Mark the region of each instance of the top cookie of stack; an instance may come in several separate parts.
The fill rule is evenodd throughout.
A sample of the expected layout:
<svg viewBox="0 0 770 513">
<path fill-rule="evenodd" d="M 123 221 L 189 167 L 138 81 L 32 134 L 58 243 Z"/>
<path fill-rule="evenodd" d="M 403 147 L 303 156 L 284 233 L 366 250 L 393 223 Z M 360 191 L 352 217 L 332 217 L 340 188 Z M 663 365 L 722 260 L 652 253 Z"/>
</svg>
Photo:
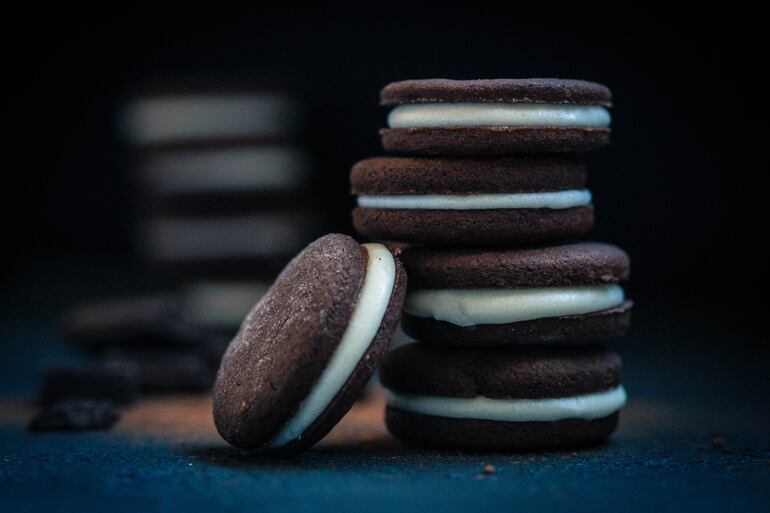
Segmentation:
<svg viewBox="0 0 770 513">
<path fill-rule="evenodd" d="M 472 156 L 477 155 L 508 155 L 513 153 L 578 152 L 599 148 L 608 144 L 610 116 L 606 108 L 611 106 L 611 92 L 602 85 L 586 81 L 555 79 L 508 79 L 459 81 L 442 79 L 401 81 L 389 84 L 381 92 L 381 106 L 396 106 L 388 117 L 388 128 L 381 131 L 383 147 L 388 152 L 422 155 Z"/>
<path fill-rule="evenodd" d="M 403 81 L 387 85 L 381 92 L 381 105 L 395 106 L 388 116 L 388 128 L 381 130 L 383 149 L 403 156 L 373 158 L 356 163 L 351 174 L 352 191 L 360 197 L 353 215 L 354 226 L 361 234 L 377 239 L 434 244 L 515 244 L 548 242 L 581 237 L 591 229 L 594 217 L 590 191 L 585 188 L 585 169 L 575 153 L 599 148 L 609 143 L 611 93 L 606 87 L 592 82 L 552 79 L 511 79 L 459 81 L 437 79 Z"/>
</svg>

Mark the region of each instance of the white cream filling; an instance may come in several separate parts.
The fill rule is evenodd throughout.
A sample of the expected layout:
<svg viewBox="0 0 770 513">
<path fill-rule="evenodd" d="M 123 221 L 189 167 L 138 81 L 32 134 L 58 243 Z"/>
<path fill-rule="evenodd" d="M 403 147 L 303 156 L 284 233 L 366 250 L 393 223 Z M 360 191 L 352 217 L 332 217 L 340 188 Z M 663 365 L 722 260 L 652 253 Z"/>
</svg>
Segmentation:
<svg viewBox="0 0 770 513">
<path fill-rule="evenodd" d="M 165 217 L 153 219 L 146 224 L 146 250 L 151 256 L 162 259 L 181 259 L 264 256 L 293 253 L 307 243 L 308 231 L 307 218 L 301 215 L 276 213 L 220 218 L 187 218 Z"/>
<path fill-rule="evenodd" d="M 291 98 L 268 94 L 181 94 L 177 96 L 162 96 L 138 99 L 128 104 L 123 112 L 122 127 L 125 137 L 131 142 L 141 144 L 220 138 L 254 137 L 291 134 L 296 131 L 299 121 L 298 105 Z"/>
<path fill-rule="evenodd" d="M 324 411 L 343 387 L 376 336 L 390 300 L 395 283 L 396 267 L 394 259 L 389 250 L 380 244 L 363 244 L 368 252 L 367 266 L 363 285 L 348 325 L 330 361 L 309 395 L 301 405 L 298 412 L 267 446 L 275 448 L 282 446 L 300 438 L 302 434 Z"/>
<path fill-rule="evenodd" d="M 493 399 L 481 396 L 473 398 L 461 398 L 400 394 L 388 391 L 388 405 L 399 409 L 424 415 L 452 418 L 486 420 L 509 422 L 549 422 L 570 419 L 590 420 L 605 417 L 619 410 L 625 405 L 627 398 L 626 390 L 621 386 L 609 390 L 583 395 L 557 398 L 535 399 Z"/>
<path fill-rule="evenodd" d="M 359 196 L 357 200 L 358 206 L 364 208 L 395 209 L 437 209 L 460 210 L 493 209 L 526 209 L 530 208 L 563 209 L 587 205 L 591 203 L 592 196 L 588 189 L 581 190 L 568 190 L 549 192 L 498 194 L 448 195 L 369 195 Z"/>
<path fill-rule="evenodd" d="M 414 316 L 444 321 L 463 327 L 487 324 L 504 324 L 542 318 L 576 315 L 599 311 L 620 305 L 624 300 L 624 290 L 618 285 L 610 285 L 548 288 L 508 289 L 431 289 L 410 291 L 406 296 L 404 311 Z"/>
<path fill-rule="evenodd" d="M 305 152 L 296 148 L 266 146 L 210 150 L 206 149 L 167 151 L 153 155 L 147 160 L 142 171 L 142 177 L 148 189 L 162 194 L 254 190 L 278 190 L 287 189 L 299 185 L 309 174 L 309 159 Z"/>
<path fill-rule="evenodd" d="M 610 125 L 610 114 L 606 108 L 598 105 L 490 103 L 432 103 L 428 104 L 409 104 L 396 106 L 388 115 L 388 127 L 393 128 L 453 127 L 493 126 L 500 127 L 562 127 L 605 128 Z"/>
</svg>

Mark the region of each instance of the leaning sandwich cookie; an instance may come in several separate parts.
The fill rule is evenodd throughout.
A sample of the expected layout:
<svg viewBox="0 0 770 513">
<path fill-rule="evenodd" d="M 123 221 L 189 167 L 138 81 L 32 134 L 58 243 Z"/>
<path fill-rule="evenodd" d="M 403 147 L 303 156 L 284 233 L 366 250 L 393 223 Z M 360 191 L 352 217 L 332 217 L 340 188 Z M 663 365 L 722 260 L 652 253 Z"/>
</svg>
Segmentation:
<svg viewBox="0 0 770 513">
<path fill-rule="evenodd" d="M 311 446 L 325 435 L 348 410 L 359 396 L 385 352 L 398 322 L 406 286 L 406 276 L 400 262 L 381 244 L 360 244 L 348 236 L 332 233 L 313 242 L 290 262 L 270 289 L 250 312 L 223 357 L 214 389 L 214 418 L 217 429 L 224 439 L 237 447 L 285 453 L 298 452 Z"/>
<path fill-rule="evenodd" d="M 397 437 L 406 441 L 444 448 L 479 450 L 533 450 L 583 446 L 603 442 L 617 427 L 620 410 L 626 402 L 626 393 L 620 382 L 621 360 L 617 354 L 597 346 L 559 348 L 531 347 L 503 348 L 437 348 L 418 343 L 401 347 L 388 355 L 381 369 L 382 384 L 388 389 L 386 419 L 388 429 Z"/>
<path fill-rule="evenodd" d="M 408 155 L 443 155 L 448 156 L 503 155 L 534 152 L 581 152 L 599 148 L 609 143 L 610 114 L 607 109 L 612 103 L 611 91 L 602 85 L 587 81 L 556 79 L 515 79 L 469 80 L 430 79 L 395 82 L 384 87 L 380 94 L 381 105 L 394 107 L 388 117 L 388 127 L 380 131 L 385 151 Z"/>
<path fill-rule="evenodd" d="M 375 239 L 435 244 L 500 244 L 529 243 L 576 238 L 590 230 L 593 224 L 593 210 L 590 191 L 585 188 L 586 172 L 582 163 L 573 156 L 557 155 L 520 155 L 506 158 L 445 158 L 379 157 L 362 160 L 353 167 L 351 174 L 352 193 L 358 195 L 353 221 L 358 232 Z"/>
<path fill-rule="evenodd" d="M 622 335 L 630 323 L 632 302 L 626 299 L 621 283 L 627 279 L 630 271 L 629 259 L 624 251 L 610 244 L 583 242 L 563 245 L 523 248 L 452 248 L 444 249 L 425 247 L 408 248 L 402 252 L 401 258 L 410 277 L 410 289 L 404 304 L 403 328 L 407 334 L 425 343 L 437 345 L 585 344 L 600 338 Z"/>
</svg>

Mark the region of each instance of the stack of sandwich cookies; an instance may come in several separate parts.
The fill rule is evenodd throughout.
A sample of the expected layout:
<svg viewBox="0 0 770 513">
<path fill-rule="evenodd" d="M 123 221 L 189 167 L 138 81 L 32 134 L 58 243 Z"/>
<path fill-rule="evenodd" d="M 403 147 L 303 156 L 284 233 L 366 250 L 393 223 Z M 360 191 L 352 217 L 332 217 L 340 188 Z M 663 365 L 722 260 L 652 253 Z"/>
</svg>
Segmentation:
<svg viewBox="0 0 770 513">
<path fill-rule="evenodd" d="M 122 110 L 121 131 L 135 153 L 135 174 L 143 196 L 141 245 L 149 260 L 165 273 L 179 278 L 183 282 L 182 304 L 191 306 L 190 316 L 233 332 L 259 295 L 238 302 L 246 293 L 264 291 L 283 265 L 323 228 L 306 202 L 313 174 L 312 160 L 299 141 L 302 130 L 301 107 L 295 97 L 273 85 L 258 81 L 226 80 L 190 80 L 156 83 L 137 92 Z M 221 301 L 229 295 L 234 301 Z M 208 315 L 198 315 L 205 308 Z"/>
<path fill-rule="evenodd" d="M 578 154 L 608 144 L 611 95 L 606 87 L 590 82 L 550 79 L 457 81 L 438 79 L 397 82 L 383 88 L 380 104 L 393 107 L 381 135 L 384 149 L 396 155 L 367 159 L 355 164 L 351 174 L 352 192 L 358 196 L 352 219 L 358 232 L 371 238 L 409 244 L 400 254 L 410 281 L 402 318 L 403 331 L 418 341 L 395 350 L 384 362 L 381 378 L 388 391 L 386 422 L 393 435 L 410 442 L 446 448 L 493 450 L 528 450 L 573 447 L 602 442 L 615 430 L 626 395 L 620 383 L 620 357 L 596 344 L 603 339 L 624 334 L 630 322 L 631 301 L 626 299 L 621 283 L 629 277 L 629 256 L 609 244 L 578 242 L 593 226 L 594 216 L 591 193 L 586 187 L 586 170 Z"/>
</svg>

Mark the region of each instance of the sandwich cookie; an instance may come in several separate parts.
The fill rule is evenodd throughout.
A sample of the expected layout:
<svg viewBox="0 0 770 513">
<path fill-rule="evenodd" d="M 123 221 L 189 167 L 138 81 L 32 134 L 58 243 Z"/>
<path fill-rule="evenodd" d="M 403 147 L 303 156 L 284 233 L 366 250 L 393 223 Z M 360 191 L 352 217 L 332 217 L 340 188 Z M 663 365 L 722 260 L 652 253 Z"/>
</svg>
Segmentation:
<svg viewBox="0 0 770 513">
<path fill-rule="evenodd" d="M 554 348 L 521 347 L 517 348 L 435 348 L 422 344 L 409 344 L 390 353 L 381 367 L 381 381 L 387 389 L 386 423 L 392 434 L 406 441 L 446 448 L 481 450 L 524 450 L 551 449 L 589 445 L 604 441 L 617 427 L 620 410 L 626 402 L 626 393 L 620 382 L 621 360 L 617 354 L 597 346 Z"/>
<path fill-rule="evenodd" d="M 145 189 L 159 196 L 183 196 L 216 194 L 227 195 L 250 193 L 272 194 L 300 189 L 309 181 L 311 165 L 309 155 L 302 149 L 288 145 L 252 145 L 231 147 L 172 149 L 162 151 L 148 152 L 142 156 L 140 170 L 141 179 Z"/>
<path fill-rule="evenodd" d="M 192 88 L 188 90 L 182 89 L 149 91 L 135 97 L 126 104 L 121 114 L 120 129 L 125 140 L 134 146 L 151 147 L 163 147 L 200 146 L 214 143 L 218 145 L 283 140 L 296 135 L 301 124 L 301 110 L 295 99 L 277 91 L 242 88 L 221 89 Z"/>
<path fill-rule="evenodd" d="M 384 354 L 398 322 L 406 286 L 406 276 L 400 263 L 383 245 L 376 244 L 361 245 L 346 235 L 331 234 L 316 240 L 290 262 L 267 293 L 250 312 L 223 357 L 214 388 L 214 418 L 217 429 L 224 439 L 238 447 L 272 452 L 293 453 L 308 448 L 323 437 L 348 410 L 359 396 Z"/>
<path fill-rule="evenodd" d="M 590 191 L 585 188 L 586 172 L 584 167 L 575 157 L 560 155 L 520 155 L 507 158 L 434 158 L 378 157 L 360 161 L 353 168 L 351 174 L 352 193 L 359 195 L 353 214 L 354 226 L 359 233 L 375 239 L 436 244 L 503 244 L 528 243 L 578 238 L 590 230 L 593 224 L 593 209 Z"/>
<path fill-rule="evenodd" d="M 198 325 L 220 332 L 234 334 L 247 314 L 269 288 L 270 283 L 266 281 L 222 280 L 197 280 L 184 285 L 180 293 L 180 308 L 184 316 Z"/>
<path fill-rule="evenodd" d="M 612 101 L 610 90 L 599 84 L 578 80 L 540 79 L 451 80 L 443 79 L 410 80 L 388 84 L 381 92 L 381 105 L 395 107 L 388 116 L 388 127 L 380 131 L 384 149 L 389 152 L 413 155 L 502 155 L 524 152 L 582 152 L 602 147 L 609 143 L 610 114 L 607 109 Z"/>
<path fill-rule="evenodd" d="M 440 249 L 415 247 L 404 250 L 401 257 L 410 278 L 410 289 L 404 304 L 403 327 L 406 333 L 420 341 L 437 345 L 581 344 L 603 337 L 622 335 L 630 323 L 631 300 L 627 300 L 619 283 L 627 279 L 630 271 L 629 257 L 621 249 L 608 244 L 585 242 L 573 244 L 519 249 L 497 248 L 479 249 L 465 248 Z"/>
<path fill-rule="evenodd" d="M 219 216 L 200 215 L 196 216 L 159 216 L 148 219 L 145 224 L 144 250 L 146 255 L 157 262 L 182 265 L 200 262 L 207 266 L 215 261 L 233 262 L 254 259 L 266 259 L 291 255 L 302 248 L 315 230 L 314 221 L 307 215 L 293 210 L 285 209 L 281 211 L 260 211 L 237 215 Z"/>
</svg>

